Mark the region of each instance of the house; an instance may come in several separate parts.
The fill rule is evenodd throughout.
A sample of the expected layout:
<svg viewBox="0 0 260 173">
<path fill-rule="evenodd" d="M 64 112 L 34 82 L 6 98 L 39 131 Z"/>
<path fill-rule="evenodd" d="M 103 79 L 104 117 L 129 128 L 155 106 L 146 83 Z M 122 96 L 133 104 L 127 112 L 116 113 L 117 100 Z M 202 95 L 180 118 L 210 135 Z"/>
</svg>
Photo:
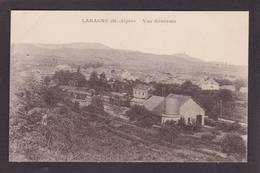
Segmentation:
<svg viewBox="0 0 260 173">
<path fill-rule="evenodd" d="M 133 97 L 135 98 L 144 99 L 148 99 L 150 97 L 153 90 L 153 88 L 149 85 L 141 84 L 136 85 L 133 89 Z"/>
<path fill-rule="evenodd" d="M 143 105 L 144 101 L 148 99 L 151 95 L 151 94 L 154 89 L 149 85 L 141 84 L 136 85 L 133 89 L 133 98 L 130 103 L 131 106 L 136 105 Z"/>
<path fill-rule="evenodd" d="M 243 93 L 247 93 L 248 91 L 248 87 L 241 87 L 239 91 L 239 92 Z"/>
<path fill-rule="evenodd" d="M 161 124 L 171 120 L 177 122 L 181 117 L 184 118 L 185 122 L 188 124 L 195 123 L 199 123 L 204 126 L 204 120 L 205 112 L 203 108 L 198 104 L 189 96 L 179 95 L 173 94 L 169 94 L 167 97 L 153 96 L 144 102 L 144 107 L 148 110 L 156 114 L 161 117 Z"/>
<path fill-rule="evenodd" d="M 231 85 L 223 85 L 219 87 L 221 88 L 220 89 L 224 90 L 228 90 L 234 92 L 235 92 L 236 88 L 235 90 L 235 86 Z"/>
<path fill-rule="evenodd" d="M 206 79 L 204 79 L 198 83 L 198 84 L 202 90 L 219 90 L 220 88 L 219 83 L 217 83 L 214 79 L 208 78 Z"/>
</svg>

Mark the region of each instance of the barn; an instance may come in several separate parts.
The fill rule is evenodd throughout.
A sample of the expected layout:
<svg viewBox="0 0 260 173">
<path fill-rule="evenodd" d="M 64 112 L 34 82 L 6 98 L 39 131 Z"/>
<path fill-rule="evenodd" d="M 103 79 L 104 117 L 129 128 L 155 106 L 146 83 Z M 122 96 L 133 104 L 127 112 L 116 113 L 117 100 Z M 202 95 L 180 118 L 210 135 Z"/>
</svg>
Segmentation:
<svg viewBox="0 0 260 173">
<path fill-rule="evenodd" d="M 170 94 L 166 97 L 152 96 L 147 100 L 145 101 L 144 106 L 149 111 L 153 112 L 159 116 L 161 116 L 161 124 L 165 123 L 167 121 L 175 121 L 177 122 L 181 117 L 184 118 L 186 124 L 197 123 L 204 125 L 204 119 L 205 113 L 204 109 L 191 98 L 191 96 L 187 96 L 174 94 Z"/>
</svg>

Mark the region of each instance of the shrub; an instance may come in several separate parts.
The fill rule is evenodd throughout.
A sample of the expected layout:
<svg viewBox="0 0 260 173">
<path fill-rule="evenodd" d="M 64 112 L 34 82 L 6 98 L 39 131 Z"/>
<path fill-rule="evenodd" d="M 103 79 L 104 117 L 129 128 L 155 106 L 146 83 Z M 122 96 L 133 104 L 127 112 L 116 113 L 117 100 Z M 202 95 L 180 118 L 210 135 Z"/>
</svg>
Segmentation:
<svg viewBox="0 0 260 173">
<path fill-rule="evenodd" d="M 222 151 L 228 154 L 228 155 L 232 153 L 243 155 L 246 153 L 246 145 L 244 141 L 240 135 L 236 134 L 226 134 L 223 138 L 221 142 Z"/>
<path fill-rule="evenodd" d="M 216 136 L 221 134 L 220 131 L 217 130 L 217 129 L 213 129 L 215 130 L 211 131 L 212 134 Z"/>
<path fill-rule="evenodd" d="M 205 120 L 205 125 L 211 126 L 212 127 L 216 127 L 217 126 L 217 122 L 215 120 L 208 118 L 203 119 Z"/>
<path fill-rule="evenodd" d="M 226 132 L 235 132 L 243 134 L 246 134 L 246 129 L 239 124 L 239 122 L 235 121 L 237 122 L 232 123 L 218 122 L 218 128 Z"/>
<path fill-rule="evenodd" d="M 186 124 L 185 119 L 182 117 L 181 117 L 178 122 L 177 125 L 180 131 L 181 130 L 185 132 L 191 131 L 196 132 L 201 130 L 202 126 L 201 124 L 194 122 L 193 122 L 190 124 Z"/>
<path fill-rule="evenodd" d="M 153 124 L 158 124 L 156 123 L 160 122 L 160 117 L 148 110 L 141 106 L 133 106 L 131 109 L 126 112 L 126 116 L 129 117 L 130 121 L 137 121 L 137 125 L 138 124 L 143 127 L 148 127 L 148 128 L 152 127 Z"/>
<path fill-rule="evenodd" d="M 162 139 L 166 141 L 168 141 L 172 143 L 173 143 L 174 140 L 177 136 L 178 138 L 179 132 L 178 127 L 176 123 L 173 121 L 166 121 L 161 127 L 159 131 L 159 134 Z"/>
<path fill-rule="evenodd" d="M 202 140 L 209 141 L 211 141 L 217 136 L 211 133 L 205 133 L 207 134 L 202 134 L 201 137 Z"/>
</svg>

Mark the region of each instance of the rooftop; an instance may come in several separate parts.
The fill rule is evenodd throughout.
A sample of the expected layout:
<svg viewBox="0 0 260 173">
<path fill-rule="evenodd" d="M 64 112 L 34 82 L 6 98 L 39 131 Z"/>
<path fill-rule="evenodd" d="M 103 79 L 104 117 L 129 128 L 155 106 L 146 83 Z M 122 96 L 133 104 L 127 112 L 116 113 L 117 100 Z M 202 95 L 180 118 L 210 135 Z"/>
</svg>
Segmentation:
<svg viewBox="0 0 260 173">
<path fill-rule="evenodd" d="M 143 84 L 137 84 L 134 88 L 134 89 L 147 90 L 151 89 L 151 86 Z"/>
</svg>

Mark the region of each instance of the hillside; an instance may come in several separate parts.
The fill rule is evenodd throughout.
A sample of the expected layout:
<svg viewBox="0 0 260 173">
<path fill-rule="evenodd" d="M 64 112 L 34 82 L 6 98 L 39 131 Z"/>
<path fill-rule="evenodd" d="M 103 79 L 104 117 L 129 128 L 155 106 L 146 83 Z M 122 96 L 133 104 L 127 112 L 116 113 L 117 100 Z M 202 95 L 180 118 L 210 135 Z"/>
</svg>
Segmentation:
<svg viewBox="0 0 260 173">
<path fill-rule="evenodd" d="M 222 75 L 230 75 L 242 77 L 247 77 L 247 67 L 245 66 L 228 65 L 221 63 L 212 62 L 207 62 L 203 61 L 198 58 L 192 57 L 186 54 L 161 55 L 128 50 L 121 50 L 109 48 L 108 46 L 98 43 L 71 43 L 69 44 L 13 44 L 11 48 L 11 52 L 12 58 L 16 57 L 23 61 L 28 61 L 26 60 L 37 62 L 52 60 L 54 58 L 61 63 L 71 63 L 80 64 L 90 62 L 101 62 L 108 65 L 117 65 L 123 68 L 139 71 L 155 71 L 168 72 L 178 74 L 201 75 Z"/>
</svg>

